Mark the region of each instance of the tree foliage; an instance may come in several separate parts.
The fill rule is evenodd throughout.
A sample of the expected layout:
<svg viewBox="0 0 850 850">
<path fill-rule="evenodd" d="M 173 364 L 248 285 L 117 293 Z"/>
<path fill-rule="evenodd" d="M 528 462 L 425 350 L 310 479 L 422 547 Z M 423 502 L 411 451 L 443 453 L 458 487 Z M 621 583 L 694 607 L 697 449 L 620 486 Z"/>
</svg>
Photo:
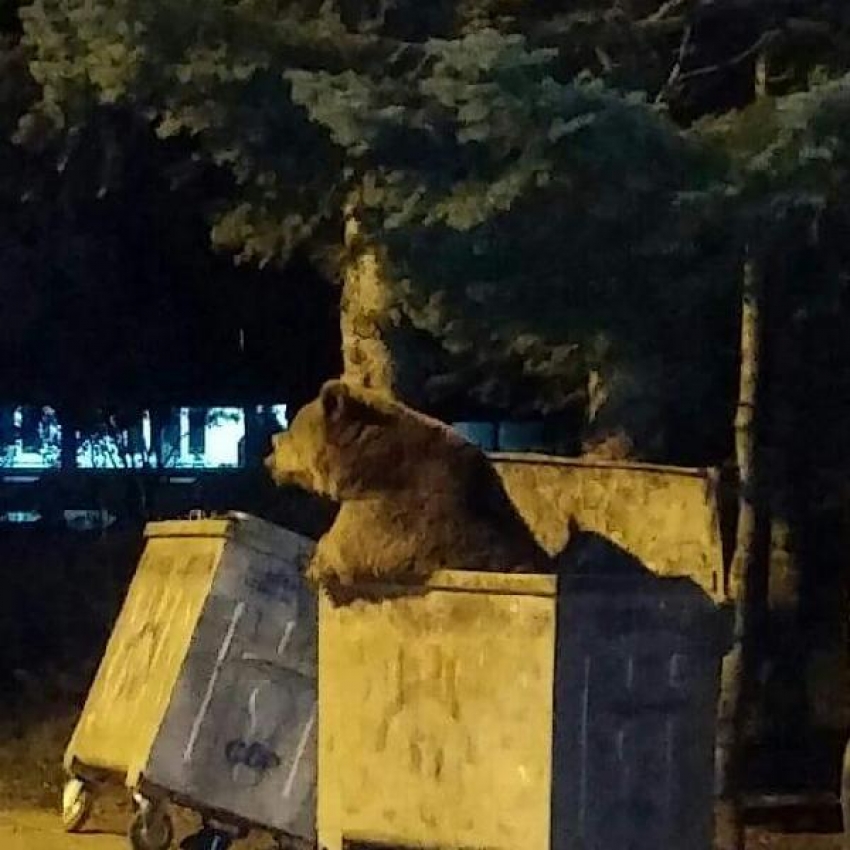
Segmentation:
<svg viewBox="0 0 850 850">
<path fill-rule="evenodd" d="M 432 387 L 459 386 L 489 403 L 531 409 L 562 408 L 580 383 L 596 351 L 653 346 L 661 336 L 682 347 L 682 318 L 707 290 L 707 271 L 695 248 L 707 236 L 699 201 L 714 196 L 713 162 L 639 96 L 620 94 L 599 80 L 566 78 L 558 49 L 537 46 L 521 31 L 535 28 L 505 4 L 469 4 L 438 10 L 413 33 L 401 26 L 409 10 L 405 4 L 320 4 L 216 1 L 199 8 L 186 0 L 87 4 L 79 0 L 51 0 L 28 7 L 24 20 L 42 100 L 23 130 L 47 120 L 66 134 L 100 108 L 121 106 L 148 117 L 162 138 L 190 138 L 198 154 L 228 172 L 233 182 L 212 233 L 215 241 L 249 260 L 281 259 L 305 240 L 326 248 L 339 240 L 341 212 L 352 203 L 364 220 L 366 236 L 385 247 L 401 322 L 437 342 L 440 374 Z"/>
<path fill-rule="evenodd" d="M 42 0 L 24 8 L 25 44 L 41 98 L 20 125 L 20 139 L 38 139 L 49 127 L 66 148 L 107 114 L 130 113 L 187 153 L 174 173 L 190 174 L 204 163 L 218 174 L 213 241 L 249 262 L 283 261 L 301 244 L 344 266 L 340 243 L 345 209 L 362 218 L 363 243 L 379 245 L 393 290 L 393 309 L 385 321 L 428 355 L 429 396 L 462 395 L 516 411 L 563 409 L 600 364 L 662 360 L 662 394 L 667 414 L 701 411 L 712 397 L 729 397 L 735 335 L 731 314 L 741 249 L 757 230 L 762 243 L 787 245 L 840 209 L 842 120 L 827 118 L 842 99 L 842 47 L 850 26 L 842 3 L 686 0 L 588 0 L 570 5 L 489 0 L 421 4 L 409 0 L 310 2 L 287 0 L 100 0 Z M 756 60 L 767 54 L 773 97 L 748 109 Z M 106 163 L 126 146 L 88 145 Z M 727 409 L 715 404 L 719 418 L 704 424 L 715 431 Z M 99 169 L 101 187 L 109 185 L 110 168 Z"/>
<path fill-rule="evenodd" d="M 693 288 L 707 285 L 697 246 L 707 236 L 705 207 L 712 204 L 718 188 L 712 160 L 639 99 L 621 97 L 597 81 L 556 81 L 553 51 L 530 48 L 523 37 L 482 30 L 454 40 L 431 40 L 414 71 L 391 81 L 348 73 L 292 72 L 293 93 L 317 122 L 325 125 L 360 179 L 357 201 L 371 233 L 387 248 L 405 312 L 417 327 L 441 338 L 445 350 L 464 365 L 451 371 L 491 373 L 480 389 L 507 406 L 517 405 L 517 386 L 529 393 L 522 403 L 561 407 L 595 350 L 615 340 L 621 354 L 639 354 L 662 337 L 674 342 L 682 316 L 699 298 Z"/>
</svg>

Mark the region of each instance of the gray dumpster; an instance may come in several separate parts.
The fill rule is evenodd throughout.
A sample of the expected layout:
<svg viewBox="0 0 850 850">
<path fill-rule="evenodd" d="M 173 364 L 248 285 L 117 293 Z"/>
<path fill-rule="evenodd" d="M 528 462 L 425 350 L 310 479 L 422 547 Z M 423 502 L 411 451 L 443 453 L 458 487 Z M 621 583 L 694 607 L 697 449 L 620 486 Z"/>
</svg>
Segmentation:
<svg viewBox="0 0 850 850">
<path fill-rule="evenodd" d="M 721 659 L 725 648 L 723 616 L 697 586 L 687 579 L 650 580 L 637 583 L 601 579 L 564 581 L 560 590 L 556 668 L 553 757 L 552 850 L 681 850 L 712 847 L 715 723 Z"/>
<path fill-rule="evenodd" d="M 86 811 L 86 794 L 93 780 L 113 774 L 122 776 L 141 804 L 130 834 L 132 845 L 143 850 L 168 847 L 173 834 L 164 804 L 169 799 L 225 822 L 311 841 L 314 835 L 315 813 L 317 694 L 316 653 L 317 638 L 316 601 L 300 575 L 314 545 L 305 538 L 247 515 L 233 514 L 225 518 L 153 523 L 146 528 L 146 547 L 64 761 L 73 777 L 64 798 L 67 828 L 80 828 Z"/>
</svg>

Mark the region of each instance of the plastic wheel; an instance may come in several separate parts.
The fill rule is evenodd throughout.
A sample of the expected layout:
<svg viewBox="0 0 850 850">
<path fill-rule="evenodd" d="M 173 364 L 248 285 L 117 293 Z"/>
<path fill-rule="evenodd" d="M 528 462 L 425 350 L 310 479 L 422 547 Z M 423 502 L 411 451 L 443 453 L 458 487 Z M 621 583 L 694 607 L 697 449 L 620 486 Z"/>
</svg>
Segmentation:
<svg viewBox="0 0 850 850">
<path fill-rule="evenodd" d="M 229 849 L 238 836 L 231 832 L 211 827 L 205 825 L 199 832 L 185 838 L 180 845 L 181 850 L 229 850 Z"/>
<path fill-rule="evenodd" d="M 93 807 L 94 795 L 90 786 L 82 780 L 77 778 L 72 778 L 65 783 L 62 796 L 62 821 L 64 830 L 69 833 L 79 832 L 90 816 Z"/>
<path fill-rule="evenodd" d="M 136 812 L 129 829 L 128 836 L 132 850 L 167 850 L 171 847 L 174 837 L 174 831 L 173 822 L 167 812 L 157 808 L 152 808 L 145 811 Z"/>
</svg>

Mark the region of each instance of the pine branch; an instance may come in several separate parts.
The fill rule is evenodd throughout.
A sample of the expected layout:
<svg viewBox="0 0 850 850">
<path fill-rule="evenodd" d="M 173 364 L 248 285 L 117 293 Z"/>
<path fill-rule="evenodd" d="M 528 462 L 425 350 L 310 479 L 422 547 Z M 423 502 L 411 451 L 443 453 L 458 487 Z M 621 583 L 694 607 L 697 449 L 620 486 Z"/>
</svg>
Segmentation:
<svg viewBox="0 0 850 850">
<path fill-rule="evenodd" d="M 653 24 L 670 19 L 672 12 L 677 14 L 688 7 L 694 5 L 694 0 L 667 0 L 667 2 L 663 3 L 655 12 L 643 20 L 641 23 Z"/>
<path fill-rule="evenodd" d="M 689 24 L 684 30 L 677 54 L 677 57 L 669 76 L 663 87 L 661 89 L 655 99 L 656 104 L 663 102 L 678 80 L 681 78 L 683 65 L 690 45 L 693 29 Z"/>
<path fill-rule="evenodd" d="M 696 79 L 711 75 L 734 67 L 741 64 L 750 58 L 756 56 L 773 43 L 781 36 L 781 30 L 775 28 L 765 32 L 749 47 L 725 62 L 718 63 L 693 70 L 680 75 L 676 81 L 679 86 Z"/>
</svg>

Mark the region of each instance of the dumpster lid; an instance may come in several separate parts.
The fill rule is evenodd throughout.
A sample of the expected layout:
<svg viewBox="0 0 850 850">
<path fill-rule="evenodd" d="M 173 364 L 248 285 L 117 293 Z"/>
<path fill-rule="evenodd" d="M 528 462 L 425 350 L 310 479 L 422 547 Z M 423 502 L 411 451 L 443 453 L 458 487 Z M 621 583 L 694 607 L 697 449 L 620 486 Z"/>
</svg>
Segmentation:
<svg viewBox="0 0 850 850">
<path fill-rule="evenodd" d="M 213 537 L 229 539 L 267 554 L 278 555 L 290 551 L 295 547 L 300 549 L 313 547 L 314 542 L 308 538 L 255 516 L 242 512 L 231 511 L 222 516 L 200 519 L 179 519 L 151 522 L 146 525 L 144 533 L 145 538 Z"/>
<path fill-rule="evenodd" d="M 356 584 L 358 594 L 364 598 L 386 598 L 422 595 L 435 591 L 441 591 L 495 595 L 553 597 L 557 595 L 558 578 L 553 574 L 531 573 L 506 573 L 458 570 L 437 570 L 423 581 L 407 581 L 387 579 L 375 579 Z"/>
</svg>

